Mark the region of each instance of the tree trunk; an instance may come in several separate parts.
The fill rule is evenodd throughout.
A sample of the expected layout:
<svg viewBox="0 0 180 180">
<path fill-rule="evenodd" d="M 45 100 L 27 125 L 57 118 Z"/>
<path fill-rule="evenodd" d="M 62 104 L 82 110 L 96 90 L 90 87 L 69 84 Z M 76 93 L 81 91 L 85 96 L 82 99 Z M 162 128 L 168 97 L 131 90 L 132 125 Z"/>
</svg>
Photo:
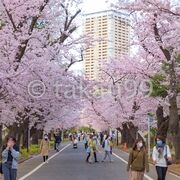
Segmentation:
<svg viewBox="0 0 180 180">
<path fill-rule="evenodd" d="M 8 137 L 11 136 L 16 138 L 17 139 L 18 138 L 18 134 L 21 133 L 21 128 L 19 127 L 18 126 L 15 122 L 12 126 L 8 127 L 9 131 L 8 133 Z"/>
<path fill-rule="evenodd" d="M 180 130 L 179 133 L 175 136 L 173 136 L 173 142 L 175 150 L 175 159 L 176 163 L 180 163 Z"/>
<path fill-rule="evenodd" d="M 169 127 L 169 131 L 174 134 L 174 133 L 177 134 L 178 134 L 179 130 L 180 130 L 179 123 L 179 117 L 178 113 L 177 100 L 175 94 L 174 96 L 169 98 L 170 108 L 169 106 L 170 116 Z"/>
<path fill-rule="evenodd" d="M 170 113 L 169 130 L 173 137 L 173 142 L 175 150 L 175 156 L 176 160 L 180 161 L 180 143 L 180 125 L 178 112 L 177 101 L 177 95 L 178 97 L 177 88 L 177 84 L 179 79 L 178 78 L 176 75 L 175 66 L 175 60 L 173 58 L 172 60 L 170 64 L 169 79 L 170 77 L 170 84 L 169 89 L 170 87 L 169 101 L 170 105 L 169 109 Z"/>
<path fill-rule="evenodd" d="M 23 148 L 27 148 L 27 139 L 28 141 L 27 132 L 27 128 L 24 132 L 22 140 L 22 146 Z"/>
<path fill-rule="evenodd" d="M 41 130 L 37 130 L 36 128 L 32 128 L 31 130 L 32 144 L 38 144 L 39 143 L 39 139 L 42 139 L 43 135 L 43 131 Z"/>
<path fill-rule="evenodd" d="M 168 128 L 169 124 L 169 117 L 164 117 L 163 112 L 163 107 L 161 106 L 159 106 L 156 112 L 157 122 L 157 135 L 161 136 L 166 139 L 167 137 Z"/>
<path fill-rule="evenodd" d="M 28 132 L 29 128 L 28 130 L 29 126 L 28 128 L 28 122 L 27 122 L 25 123 L 24 123 L 22 127 L 23 127 L 23 132 L 22 145 L 23 148 L 27 148 L 28 150 L 27 144 L 28 146 Z"/>
<path fill-rule="evenodd" d="M 126 143 L 128 147 L 132 147 L 137 137 L 138 133 L 138 127 L 134 126 L 135 125 L 131 122 L 125 122 L 122 124 L 122 128 L 118 128 L 118 129 L 121 133 L 121 144 L 122 144 Z"/>
<path fill-rule="evenodd" d="M 2 133 L 3 127 L 0 123 L 0 151 L 2 148 L 2 144 L 3 146 L 2 140 L 3 142 Z"/>
</svg>

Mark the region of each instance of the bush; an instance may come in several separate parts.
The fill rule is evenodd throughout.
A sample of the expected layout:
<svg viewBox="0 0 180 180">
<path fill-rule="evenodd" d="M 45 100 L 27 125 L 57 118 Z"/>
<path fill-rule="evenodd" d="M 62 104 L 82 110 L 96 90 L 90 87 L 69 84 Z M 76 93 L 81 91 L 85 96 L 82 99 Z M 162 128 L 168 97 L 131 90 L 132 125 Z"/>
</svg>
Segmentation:
<svg viewBox="0 0 180 180">
<path fill-rule="evenodd" d="M 25 159 L 29 158 L 29 152 L 28 154 L 27 149 L 21 149 L 20 154 L 20 159 Z"/>
<path fill-rule="evenodd" d="M 32 145 L 31 144 L 30 149 L 29 151 L 31 155 L 40 153 L 40 146 L 35 144 L 36 145 Z"/>
</svg>

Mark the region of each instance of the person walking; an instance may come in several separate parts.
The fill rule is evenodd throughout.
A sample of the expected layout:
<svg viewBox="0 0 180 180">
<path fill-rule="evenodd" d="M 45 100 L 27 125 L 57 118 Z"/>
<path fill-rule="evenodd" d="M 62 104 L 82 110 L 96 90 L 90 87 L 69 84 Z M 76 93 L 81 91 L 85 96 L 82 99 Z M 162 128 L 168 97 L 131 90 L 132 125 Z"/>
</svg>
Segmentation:
<svg viewBox="0 0 180 180">
<path fill-rule="evenodd" d="M 104 136 L 103 132 L 100 132 L 100 144 L 102 145 L 104 140 Z"/>
<path fill-rule="evenodd" d="M 60 149 L 60 144 L 62 140 L 61 137 L 62 136 L 58 133 L 56 134 L 54 134 L 55 142 L 55 149 L 58 153 Z"/>
<path fill-rule="evenodd" d="M 105 155 L 102 161 L 103 163 L 105 161 L 108 156 L 110 162 L 112 162 L 111 153 L 112 155 L 112 148 L 111 137 L 107 136 L 104 142 L 104 147 Z"/>
<path fill-rule="evenodd" d="M 84 134 L 83 137 L 83 141 L 85 149 L 86 151 L 88 147 L 88 139 L 87 134 Z"/>
<path fill-rule="evenodd" d="M 146 169 L 146 172 L 149 172 L 149 167 L 148 158 L 145 146 L 145 143 L 141 140 L 136 140 L 136 141 L 131 152 L 130 153 L 127 167 L 127 171 L 130 172 L 129 177 L 130 180 L 143 180 L 144 178 L 144 173 Z"/>
<path fill-rule="evenodd" d="M 81 140 L 81 135 L 80 131 L 77 135 L 79 143 Z"/>
<path fill-rule="evenodd" d="M 93 148 L 93 144 L 92 135 L 90 135 L 89 138 L 88 142 L 87 155 L 86 162 L 91 163 L 92 163 L 92 158 Z M 90 159 L 90 160 L 89 161 L 89 159 Z"/>
<path fill-rule="evenodd" d="M 164 138 L 160 136 L 157 136 L 156 140 L 156 144 L 153 149 L 152 158 L 154 163 L 156 167 L 157 174 L 158 180 L 165 180 L 168 167 L 168 165 L 170 165 L 172 161 L 172 158 L 169 146 L 166 143 Z"/>
<path fill-rule="evenodd" d="M 46 135 L 45 133 L 44 138 L 41 142 L 40 146 L 40 150 L 43 157 L 43 161 L 48 163 L 48 158 L 50 147 L 50 143 L 48 137 L 47 133 Z"/>
<path fill-rule="evenodd" d="M 7 140 L 7 142 L 5 146 L 3 146 L 2 157 L 2 171 L 4 176 L 4 180 L 16 180 L 17 176 L 18 161 L 19 157 L 19 148 L 16 144 L 16 139 L 13 137 L 9 137 Z"/>
<path fill-rule="evenodd" d="M 95 163 L 97 163 L 98 162 L 97 157 L 97 146 L 98 140 L 97 142 L 97 137 L 95 134 L 92 139 L 92 149 L 94 157 Z"/>
</svg>

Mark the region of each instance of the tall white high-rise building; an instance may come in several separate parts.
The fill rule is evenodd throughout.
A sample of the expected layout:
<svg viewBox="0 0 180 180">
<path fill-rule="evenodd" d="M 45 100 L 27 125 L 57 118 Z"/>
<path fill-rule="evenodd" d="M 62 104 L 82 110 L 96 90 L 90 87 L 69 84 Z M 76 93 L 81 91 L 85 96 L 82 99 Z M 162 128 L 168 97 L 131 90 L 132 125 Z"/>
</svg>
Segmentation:
<svg viewBox="0 0 180 180">
<path fill-rule="evenodd" d="M 91 34 L 94 39 L 96 40 L 93 46 L 87 49 L 84 53 L 84 64 L 85 76 L 86 78 L 91 80 L 96 79 L 98 79 L 101 66 L 111 58 L 119 58 L 121 55 L 130 53 L 129 52 L 129 19 L 127 15 L 123 13 L 119 12 L 115 10 L 106 10 L 108 11 L 104 11 L 86 14 L 84 16 L 83 28 L 85 34 Z"/>
</svg>

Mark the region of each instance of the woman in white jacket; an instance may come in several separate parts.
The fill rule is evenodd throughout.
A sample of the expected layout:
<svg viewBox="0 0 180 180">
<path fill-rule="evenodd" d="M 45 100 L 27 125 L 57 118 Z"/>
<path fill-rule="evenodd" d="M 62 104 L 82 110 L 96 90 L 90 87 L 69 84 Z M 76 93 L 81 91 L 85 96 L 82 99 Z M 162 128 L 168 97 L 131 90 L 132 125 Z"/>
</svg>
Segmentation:
<svg viewBox="0 0 180 180">
<path fill-rule="evenodd" d="M 105 155 L 102 161 L 103 163 L 105 161 L 108 156 L 110 162 L 112 162 L 112 159 L 111 154 L 112 148 L 111 137 L 109 136 L 107 136 L 104 142 L 104 148 L 103 146 L 105 153 Z"/>
<path fill-rule="evenodd" d="M 156 141 L 156 145 L 153 149 L 152 157 L 154 164 L 155 164 L 158 178 L 158 180 L 165 180 L 166 175 L 168 167 L 169 162 L 171 162 L 172 161 L 170 149 L 168 145 L 166 143 L 163 137 L 157 136 Z"/>
</svg>

